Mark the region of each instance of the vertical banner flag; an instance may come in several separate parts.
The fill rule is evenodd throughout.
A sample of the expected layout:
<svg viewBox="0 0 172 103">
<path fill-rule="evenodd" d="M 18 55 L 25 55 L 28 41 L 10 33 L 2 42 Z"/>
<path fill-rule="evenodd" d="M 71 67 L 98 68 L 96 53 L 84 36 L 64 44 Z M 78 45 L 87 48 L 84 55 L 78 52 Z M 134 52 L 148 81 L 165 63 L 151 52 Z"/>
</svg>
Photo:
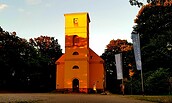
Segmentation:
<svg viewBox="0 0 172 103">
<path fill-rule="evenodd" d="M 132 38 L 134 50 L 135 59 L 137 68 L 137 70 L 142 70 L 141 56 L 140 45 L 140 41 L 139 34 L 132 34 Z"/>
<path fill-rule="evenodd" d="M 115 55 L 116 67 L 117 75 L 117 79 L 123 79 L 123 75 L 122 66 L 122 55 L 121 54 L 117 54 Z"/>
</svg>

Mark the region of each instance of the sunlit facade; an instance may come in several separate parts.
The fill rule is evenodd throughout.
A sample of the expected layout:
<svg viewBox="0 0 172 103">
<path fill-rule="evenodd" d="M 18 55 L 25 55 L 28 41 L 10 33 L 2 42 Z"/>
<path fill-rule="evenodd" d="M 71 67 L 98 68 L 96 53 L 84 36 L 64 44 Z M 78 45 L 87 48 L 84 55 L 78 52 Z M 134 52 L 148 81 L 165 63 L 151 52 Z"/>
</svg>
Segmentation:
<svg viewBox="0 0 172 103">
<path fill-rule="evenodd" d="M 83 12 L 85 13 L 77 13 L 65 14 L 65 52 L 56 62 L 57 65 L 56 70 L 56 87 L 57 91 L 68 92 L 80 92 L 87 93 L 92 92 L 93 88 L 96 84 L 96 89 L 99 91 L 103 91 L 104 87 L 104 65 L 103 67 L 104 62 L 103 59 L 98 56 L 94 51 L 89 48 L 89 27 L 90 19 L 88 13 Z"/>
</svg>

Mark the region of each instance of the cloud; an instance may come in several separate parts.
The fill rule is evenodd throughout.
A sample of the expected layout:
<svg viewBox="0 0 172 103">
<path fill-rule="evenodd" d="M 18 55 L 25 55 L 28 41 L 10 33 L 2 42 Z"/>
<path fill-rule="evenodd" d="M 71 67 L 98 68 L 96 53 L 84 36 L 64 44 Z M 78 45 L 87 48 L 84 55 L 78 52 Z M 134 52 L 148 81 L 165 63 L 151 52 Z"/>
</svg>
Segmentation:
<svg viewBox="0 0 172 103">
<path fill-rule="evenodd" d="M 9 6 L 5 4 L 1 4 L 0 2 L 0 10 L 2 10 L 8 7 Z"/>
<path fill-rule="evenodd" d="M 34 5 L 40 4 L 42 1 L 43 0 L 26 0 L 27 4 Z"/>
</svg>

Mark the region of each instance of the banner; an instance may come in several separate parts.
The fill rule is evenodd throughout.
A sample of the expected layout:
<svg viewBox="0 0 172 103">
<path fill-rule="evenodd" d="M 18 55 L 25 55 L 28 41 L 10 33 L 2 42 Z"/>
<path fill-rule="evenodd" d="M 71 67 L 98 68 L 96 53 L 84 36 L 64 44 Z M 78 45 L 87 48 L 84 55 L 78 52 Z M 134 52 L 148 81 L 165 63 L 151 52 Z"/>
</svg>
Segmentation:
<svg viewBox="0 0 172 103">
<path fill-rule="evenodd" d="M 132 38 L 134 50 L 135 59 L 137 68 L 137 70 L 142 70 L 141 56 L 140 45 L 140 41 L 139 34 L 132 34 Z"/>
<path fill-rule="evenodd" d="M 115 55 L 116 67 L 117 75 L 117 79 L 123 79 L 123 75 L 122 66 L 122 55 L 121 54 L 117 54 Z"/>
</svg>

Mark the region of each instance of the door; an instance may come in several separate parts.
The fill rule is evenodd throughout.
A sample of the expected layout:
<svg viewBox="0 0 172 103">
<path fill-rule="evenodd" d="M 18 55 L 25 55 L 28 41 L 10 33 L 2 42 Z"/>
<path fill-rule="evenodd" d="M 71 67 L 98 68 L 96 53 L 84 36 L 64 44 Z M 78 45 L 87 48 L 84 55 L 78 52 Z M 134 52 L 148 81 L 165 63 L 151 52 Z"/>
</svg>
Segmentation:
<svg viewBox="0 0 172 103">
<path fill-rule="evenodd" d="M 79 80 L 78 79 L 74 79 L 73 82 L 73 92 L 79 92 Z"/>
</svg>

